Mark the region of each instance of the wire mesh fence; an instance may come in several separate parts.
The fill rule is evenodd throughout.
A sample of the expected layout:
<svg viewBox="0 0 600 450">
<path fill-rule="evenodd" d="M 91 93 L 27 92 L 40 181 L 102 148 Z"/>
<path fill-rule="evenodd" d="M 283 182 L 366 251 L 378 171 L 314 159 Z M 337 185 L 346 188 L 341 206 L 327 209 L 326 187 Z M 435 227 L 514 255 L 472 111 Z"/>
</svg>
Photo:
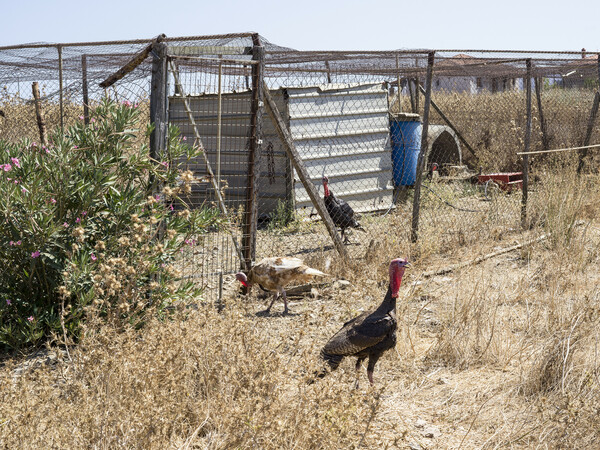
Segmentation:
<svg viewBox="0 0 600 450">
<path fill-rule="evenodd" d="M 42 110 L 49 129 L 65 128 L 77 120 L 89 121 L 89 109 L 106 96 L 144 109 L 148 123 L 156 121 L 157 105 L 166 105 L 166 120 L 180 129 L 182 139 L 205 150 L 198 160 L 180 162 L 197 177 L 191 193 L 181 201 L 221 220 L 193 239 L 181 259 L 187 275 L 206 286 L 207 297 L 218 297 L 223 278 L 265 256 L 301 256 L 319 268 L 338 254 L 343 239 L 343 252 L 352 258 L 363 258 L 375 245 L 400 246 L 417 236 L 435 239 L 437 246 L 486 239 L 532 224 L 536 219 L 525 200 L 535 202 L 556 153 L 544 151 L 590 145 L 599 141 L 597 121 L 599 66 L 597 53 L 522 52 L 465 50 L 362 52 L 302 52 L 273 45 L 254 33 L 229 35 L 163 39 L 164 54 L 154 48 L 125 76 L 104 89 L 100 84 L 149 47 L 146 41 L 0 47 L 0 139 L 40 139 L 31 84 L 39 82 Z M 568 153 L 587 171 L 598 167 L 596 153 L 585 149 Z M 168 162 L 168 149 L 156 144 L 156 162 Z M 156 89 L 160 64 L 164 66 L 163 90 Z M 333 223 L 323 219 L 325 210 Z M 520 152 L 539 152 L 524 157 Z"/>
</svg>

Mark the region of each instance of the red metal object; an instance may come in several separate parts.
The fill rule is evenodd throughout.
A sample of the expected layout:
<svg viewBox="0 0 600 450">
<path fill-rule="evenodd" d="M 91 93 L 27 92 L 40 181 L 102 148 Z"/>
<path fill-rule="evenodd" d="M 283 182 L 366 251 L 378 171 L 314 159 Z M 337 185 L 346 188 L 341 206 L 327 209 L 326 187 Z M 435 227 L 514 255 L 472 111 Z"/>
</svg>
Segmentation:
<svg viewBox="0 0 600 450">
<path fill-rule="evenodd" d="M 486 174 L 478 175 L 478 184 L 484 184 L 490 180 L 494 182 L 504 191 L 510 192 L 514 189 L 522 189 L 523 181 L 523 172 L 511 172 L 509 173 L 500 173 Z"/>
</svg>

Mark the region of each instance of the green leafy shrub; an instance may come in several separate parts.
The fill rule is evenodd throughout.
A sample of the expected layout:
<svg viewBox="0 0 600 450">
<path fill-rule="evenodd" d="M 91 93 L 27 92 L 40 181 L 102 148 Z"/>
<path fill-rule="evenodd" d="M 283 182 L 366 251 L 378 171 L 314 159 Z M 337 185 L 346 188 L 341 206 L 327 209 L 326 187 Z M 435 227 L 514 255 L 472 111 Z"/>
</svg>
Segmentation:
<svg viewBox="0 0 600 450">
<path fill-rule="evenodd" d="M 34 344 L 53 333 L 76 335 L 85 316 L 94 311 L 108 318 L 132 321 L 150 307 L 161 309 L 173 301 L 199 294 L 192 283 L 183 283 L 175 263 L 178 253 L 195 242 L 195 235 L 219 220 L 217 215 L 181 209 L 179 196 L 190 193 L 194 178 L 191 171 L 182 171 L 177 161 L 184 163 L 195 156 L 195 150 L 180 140 L 177 129 L 169 129 L 168 154 L 163 162 L 150 160 L 147 146 L 138 144 L 140 134 L 149 133 L 152 129 L 138 130 L 140 114 L 137 107 L 128 103 L 121 104 L 105 101 L 94 111 L 89 127 L 81 123 L 53 135 L 51 146 L 45 148 L 27 140 L 17 144 L 0 141 L 0 347 L 11 348 Z"/>
</svg>

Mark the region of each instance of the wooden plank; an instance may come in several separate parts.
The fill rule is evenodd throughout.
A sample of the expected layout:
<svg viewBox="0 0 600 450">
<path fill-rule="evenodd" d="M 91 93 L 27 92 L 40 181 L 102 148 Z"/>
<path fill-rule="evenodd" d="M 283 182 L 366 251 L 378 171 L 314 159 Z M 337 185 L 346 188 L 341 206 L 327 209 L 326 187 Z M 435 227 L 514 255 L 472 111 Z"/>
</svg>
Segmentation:
<svg viewBox="0 0 600 450">
<path fill-rule="evenodd" d="M 527 59 L 526 62 L 527 73 L 526 84 L 526 107 L 527 111 L 526 126 L 524 144 L 524 152 L 522 166 L 523 179 L 522 186 L 521 219 L 521 225 L 522 229 L 528 229 L 527 218 L 528 186 L 529 174 L 529 157 L 527 153 L 529 152 L 530 148 L 532 125 L 532 64 L 531 59 Z"/>
<path fill-rule="evenodd" d="M 317 210 L 331 237 L 334 245 L 340 256 L 345 259 L 348 259 L 348 253 L 325 206 L 323 200 L 319 195 L 314 185 L 310 180 L 308 173 L 296 148 L 292 137 L 279 111 L 275 102 L 271 96 L 267 87 L 265 84 L 264 91 L 264 96 L 267 110 L 275 128 L 283 142 L 287 153 L 303 185 L 310 197 L 313 204 Z"/>
<path fill-rule="evenodd" d="M 105 89 L 111 86 L 116 82 L 132 71 L 147 58 L 155 46 L 166 38 L 166 34 L 160 34 L 151 41 L 149 45 L 145 47 L 142 51 L 137 54 L 126 64 L 99 84 L 100 87 Z M 166 48 L 165 50 L 164 49 L 166 55 Z"/>
<path fill-rule="evenodd" d="M 413 201 L 413 211 L 411 229 L 411 241 L 416 242 L 418 238 L 418 231 L 420 208 L 420 195 L 423 171 L 428 144 L 429 115 L 431 102 L 432 80 L 435 52 L 430 52 L 428 56 L 428 62 L 426 78 L 426 85 L 424 105 L 423 124 L 421 143 L 421 147 L 418 158 L 417 164 L 415 185 Z"/>
<path fill-rule="evenodd" d="M 32 90 L 34 99 L 36 115 L 37 123 L 40 135 L 40 139 L 43 146 L 48 146 L 48 142 L 47 135 L 46 126 L 44 121 L 39 89 L 38 82 L 33 82 L 32 86 Z"/>
</svg>

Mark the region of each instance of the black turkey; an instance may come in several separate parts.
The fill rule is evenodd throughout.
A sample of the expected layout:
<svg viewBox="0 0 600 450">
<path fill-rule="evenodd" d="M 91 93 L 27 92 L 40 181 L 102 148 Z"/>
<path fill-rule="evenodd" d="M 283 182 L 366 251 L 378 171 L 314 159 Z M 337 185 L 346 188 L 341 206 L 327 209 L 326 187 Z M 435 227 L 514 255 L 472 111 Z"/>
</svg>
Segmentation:
<svg viewBox="0 0 600 450">
<path fill-rule="evenodd" d="M 367 375 L 370 383 L 373 384 L 373 372 L 376 363 L 384 352 L 395 347 L 397 323 L 396 314 L 396 300 L 405 269 L 409 264 L 407 260 L 400 258 L 391 261 L 389 268 L 390 282 L 387 293 L 381 304 L 374 310 L 366 312 L 348 321 L 327 343 L 321 350 L 321 356 L 332 371 L 336 369 L 345 356 L 357 356 L 356 368 L 357 374 L 356 386 L 358 389 L 358 374 L 362 361 L 368 357 Z M 327 374 L 326 369 L 316 375 L 321 378 Z"/>
<path fill-rule="evenodd" d="M 329 181 L 327 176 L 323 176 L 322 181 L 324 189 L 324 202 L 327 210 L 334 224 L 341 229 L 341 234 L 344 243 L 349 243 L 349 240 L 344 231 L 348 228 L 353 228 L 365 231 L 358 222 L 355 217 L 354 211 L 350 205 L 342 199 L 337 199 L 331 190 L 330 190 L 328 185 Z"/>
</svg>

